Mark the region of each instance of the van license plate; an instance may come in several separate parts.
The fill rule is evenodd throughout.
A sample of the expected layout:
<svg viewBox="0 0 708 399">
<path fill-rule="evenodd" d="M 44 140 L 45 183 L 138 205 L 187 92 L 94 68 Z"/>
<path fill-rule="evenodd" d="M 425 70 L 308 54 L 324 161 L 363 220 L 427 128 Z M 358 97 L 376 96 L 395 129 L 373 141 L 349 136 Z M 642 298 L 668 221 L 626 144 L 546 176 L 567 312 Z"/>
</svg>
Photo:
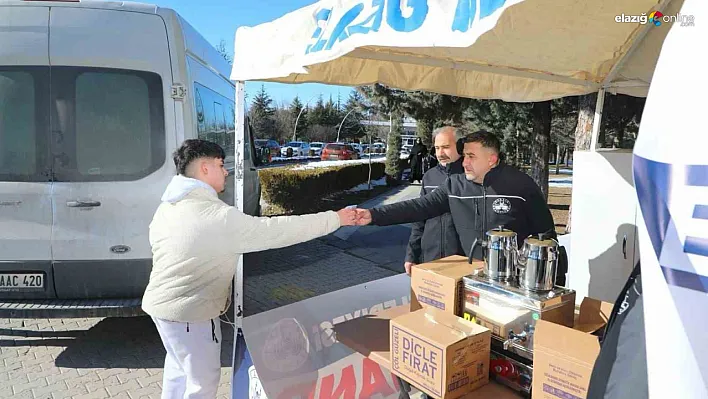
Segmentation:
<svg viewBox="0 0 708 399">
<path fill-rule="evenodd" d="M 40 289 L 44 288 L 44 275 L 40 273 L 36 274 L 20 274 L 0 273 L 0 290 L 4 291 L 11 290 Z"/>
</svg>

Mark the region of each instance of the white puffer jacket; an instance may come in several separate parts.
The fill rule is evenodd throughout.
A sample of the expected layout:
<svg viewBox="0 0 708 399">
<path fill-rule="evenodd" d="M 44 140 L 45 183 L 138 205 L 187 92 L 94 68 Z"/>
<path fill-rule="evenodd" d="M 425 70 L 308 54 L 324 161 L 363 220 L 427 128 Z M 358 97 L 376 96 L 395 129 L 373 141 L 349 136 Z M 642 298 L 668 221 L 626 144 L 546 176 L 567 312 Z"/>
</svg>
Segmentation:
<svg viewBox="0 0 708 399">
<path fill-rule="evenodd" d="M 197 322 L 210 320 L 225 312 L 229 304 L 230 288 L 240 254 L 288 246 L 303 242 L 332 233 L 340 227 L 339 216 L 332 211 L 303 216 L 265 217 L 252 217 L 221 201 L 212 187 L 198 180 L 176 175 L 168 186 L 150 225 L 149 238 L 153 255 L 153 265 L 149 283 L 143 298 L 142 307 L 147 314 L 165 320 L 181 322 Z"/>
</svg>

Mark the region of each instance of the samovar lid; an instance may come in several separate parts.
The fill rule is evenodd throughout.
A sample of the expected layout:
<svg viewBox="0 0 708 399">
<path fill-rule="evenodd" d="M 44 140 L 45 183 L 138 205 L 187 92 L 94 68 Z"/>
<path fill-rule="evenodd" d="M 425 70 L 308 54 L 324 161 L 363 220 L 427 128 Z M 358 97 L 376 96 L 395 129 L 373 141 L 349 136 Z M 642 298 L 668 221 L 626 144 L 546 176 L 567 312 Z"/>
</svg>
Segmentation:
<svg viewBox="0 0 708 399">
<path fill-rule="evenodd" d="M 542 233 L 530 236 L 524 241 L 529 245 L 540 247 L 556 247 L 559 245 L 557 241 L 552 238 L 547 234 Z"/>
<path fill-rule="evenodd" d="M 497 227 L 497 228 L 490 230 L 486 232 L 486 235 L 492 237 L 492 236 L 497 237 L 513 237 L 517 235 L 517 233 L 511 230 L 505 229 L 501 226 Z"/>
</svg>

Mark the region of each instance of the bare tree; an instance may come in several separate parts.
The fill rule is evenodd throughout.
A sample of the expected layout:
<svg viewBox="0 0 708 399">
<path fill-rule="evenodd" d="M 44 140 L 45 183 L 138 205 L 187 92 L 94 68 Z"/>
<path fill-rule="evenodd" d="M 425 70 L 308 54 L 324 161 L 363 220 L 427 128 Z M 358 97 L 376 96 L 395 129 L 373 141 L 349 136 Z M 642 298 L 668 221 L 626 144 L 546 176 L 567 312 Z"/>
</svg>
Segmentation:
<svg viewBox="0 0 708 399">
<path fill-rule="evenodd" d="M 221 55 L 228 63 L 230 65 L 232 65 L 233 61 L 233 56 L 229 50 L 227 48 L 225 39 L 221 39 L 219 43 L 216 45 L 216 49 Z"/>
</svg>

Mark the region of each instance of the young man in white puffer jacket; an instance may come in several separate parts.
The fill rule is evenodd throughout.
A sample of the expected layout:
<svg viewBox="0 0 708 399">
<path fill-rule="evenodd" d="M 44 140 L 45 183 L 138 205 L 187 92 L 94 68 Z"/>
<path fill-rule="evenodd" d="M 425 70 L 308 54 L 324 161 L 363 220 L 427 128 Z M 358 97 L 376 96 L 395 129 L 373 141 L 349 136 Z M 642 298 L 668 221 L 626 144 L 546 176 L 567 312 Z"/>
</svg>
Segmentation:
<svg viewBox="0 0 708 399">
<path fill-rule="evenodd" d="M 152 317 L 167 352 L 164 369 L 162 399 L 190 398 L 215 398 L 220 378 L 221 329 L 219 316 L 227 310 L 230 304 L 231 285 L 238 259 L 242 254 L 293 245 L 332 233 L 342 226 L 355 224 L 356 213 L 352 208 L 301 216 L 267 217 L 252 217 L 221 201 L 216 194 L 224 191 L 227 172 L 223 165 L 225 154 L 220 145 L 202 140 L 186 140 L 173 156 L 178 173 L 166 189 L 150 226 L 149 237 L 153 255 L 153 267 L 142 304 L 144 311 Z"/>
</svg>

